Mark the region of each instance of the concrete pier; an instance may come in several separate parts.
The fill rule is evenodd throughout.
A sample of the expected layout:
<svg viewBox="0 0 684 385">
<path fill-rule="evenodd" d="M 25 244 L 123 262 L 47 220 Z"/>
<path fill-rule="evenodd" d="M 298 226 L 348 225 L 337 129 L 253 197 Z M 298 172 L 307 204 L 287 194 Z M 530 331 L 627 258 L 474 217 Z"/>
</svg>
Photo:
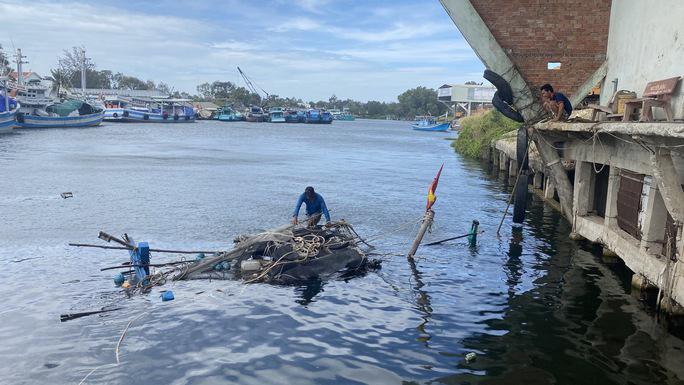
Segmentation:
<svg viewBox="0 0 684 385">
<path fill-rule="evenodd" d="M 562 213 L 573 225 L 573 239 L 583 239 L 602 244 L 605 263 L 624 262 L 635 274 L 636 280 L 643 280 L 639 287 L 657 287 L 662 294 L 662 309 L 684 309 L 684 269 L 681 265 L 684 257 L 684 240 L 681 232 L 684 219 L 684 153 L 675 150 L 684 148 L 684 123 L 611 123 L 595 124 L 545 123 L 535 125 L 536 132 L 545 142 L 562 144 L 563 152 L 560 161 L 567 178 L 573 180 L 569 191 L 559 190 L 554 174 L 543 162 L 533 143 L 529 153 L 530 172 L 534 174 L 531 183 L 553 207 L 560 207 Z M 516 145 L 515 138 L 509 137 L 495 142 L 492 147 L 492 157 L 498 159 L 500 169 L 510 177 L 517 176 Z M 589 133 L 600 136 L 602 146 L 598 150 L 587 137 Z M 569 207 L 563 207 L 563 202 L 569 202 Z"/>
</svg>

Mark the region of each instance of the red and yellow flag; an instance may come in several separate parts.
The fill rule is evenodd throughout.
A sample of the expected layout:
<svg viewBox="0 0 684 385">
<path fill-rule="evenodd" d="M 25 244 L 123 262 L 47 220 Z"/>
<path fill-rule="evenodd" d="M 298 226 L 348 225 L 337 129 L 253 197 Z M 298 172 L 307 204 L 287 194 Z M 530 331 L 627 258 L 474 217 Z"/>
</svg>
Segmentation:
<svg viewBox="0 0 684 385">
<path fill-rule="evenodd" d="M 443 163 L 438 172 L 436 176 L 430 185 L 428 191 L 427 203 L 426 207 L 426 211 L 431 209 L 436 200 L 436 194 L 435 196 L 436 189 L 438 185 L 439 180 L 444 164 L 445 163 Z"/>
</svg>

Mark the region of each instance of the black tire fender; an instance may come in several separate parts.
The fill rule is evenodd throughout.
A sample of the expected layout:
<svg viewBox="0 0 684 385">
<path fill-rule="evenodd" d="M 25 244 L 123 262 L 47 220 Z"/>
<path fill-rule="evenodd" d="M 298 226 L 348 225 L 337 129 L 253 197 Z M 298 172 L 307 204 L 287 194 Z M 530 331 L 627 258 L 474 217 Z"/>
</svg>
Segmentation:
<svg viewBox="0 0 684 385">
<path fill-rule="evenodd" d="M 505 102 L 509 104 L 513 104 L 513 92 L 511 87 L 509 83 L 502 77 L 496 73 L 488 69 L 485 69 L 483 77 L 496 87 L 501 99 Z"/>
<path fill-rule="evenodd" d="M 129 116 L 129 112 L 125 110 L 126 111 L 123 111 L 122 115 L 123 117 L 127 117 Z"/>
<path fill-rule="evenodd" d="M 19 123 L 24 123 L 25 121 L 24 117 L 24 113 L 20 112 L 18 112 L 15 116 L 16 121 Z"/>
<path fill-rule="evenodd" d="M 149 115 L 148 114 L 144 114 L 143 119 L 145 120 L 149 120 Z"/>
<path fill-rule="evenodd" d="M 513 223 L 523 224 L 525 217 L 528 187 L 527 172 L 522 172 L 517 182 L 515 189 L 514 203 L 513 216 Z"/>
<path fill-rule="evenodd" d="M 499 96 L 499 91 L 496 91 L 492 99 L 492 103 L 497 110 L 502 114 L 507 117 L 515 121 L 523 123 L 524 119 L 520 113 L 513 108 L 513 107 L 502 100 Z"/>
<path fill-rule="evenodd" d="M 118 113 L 114 112 L 113 115 L 114 118 L 118 118 L 119 114 L 118 116 Z"/>
</svg>

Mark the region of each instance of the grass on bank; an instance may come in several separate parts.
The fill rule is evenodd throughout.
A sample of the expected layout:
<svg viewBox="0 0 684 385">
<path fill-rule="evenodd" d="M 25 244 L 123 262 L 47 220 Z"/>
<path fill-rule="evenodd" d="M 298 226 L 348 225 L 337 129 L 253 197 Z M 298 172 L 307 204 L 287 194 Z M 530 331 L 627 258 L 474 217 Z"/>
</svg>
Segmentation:
<svg viewBox="0 0 684 385">
<path fill-rule="evenodd" d="M 456 151 L 466 156 L 476 158 L 482 157 L 489 148 L 490 143 L 494 140 L 499 139 L 509 132 L 516 130 L 520 127 L 520 123 L 507 118 L 497 111 L 492 109 L 483 113 L 474 114 L 460 120 L 461 129 L 458 137 L 452 144 Z"/>
</svg>

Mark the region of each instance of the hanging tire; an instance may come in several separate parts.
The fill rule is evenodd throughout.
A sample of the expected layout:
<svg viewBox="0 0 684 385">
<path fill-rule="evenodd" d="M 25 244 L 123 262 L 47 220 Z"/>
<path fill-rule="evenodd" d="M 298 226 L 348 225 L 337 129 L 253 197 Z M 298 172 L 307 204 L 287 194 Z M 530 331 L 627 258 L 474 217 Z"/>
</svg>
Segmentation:
<svg viewBox="0 0 684 385">
<path fill-rule="evenodd" d="M 179 120 L 179 116 L 178 114 L 174 114 L 173 119 L 174 121 L 178 121 Z"/>
<path fill-rule="evenodd" d="M 114 117 L 112 118 L 118 118 L 118 113 L 114 112 L 112 116 Z"/>
<path fill-rule="evenodd" d="M 186 114 L 185 119 L 187 121 L 189 121 L 190 120 L 190 116 L 187 116 Z"/>
<path fill-rule="evenodd" d="M 122 116 L 125 117 L 129 117 L 129 112 L 125 110 L 124 112 L 123 110 Z"/>
<path fill-rule="evenodd" d="M 518 129 L 517 136 L 516 154 L 518 166 L 523 168 L 521 170 L 527 171 L 529 168 L 529 155 L 527 155 L 528 149 L 528 131 L 526 126 L 523 126 Z"/>
<path fill-rule="evenodd" d="M 25 122 L 24 113 L 20 112 L 18 112 L 15 116 L 16 121 L 19 123 L 23 123 Z"/>
<path fill-rule="evenodd" d="M 527 197 L 528 188 L 527 177 L 527 172 L 522 172 L 518 181 L 515 190 L 514 202 L 513 219 L 514 223 L 522 224 L 524 222 L 525 216 Z"/>
<path fill-rule="evenodd" d="M 509 118 L 515 121 L 523 123 L 524 119 L 521 114 L 510 105 L 503 101 L 498 95 L 499 91 L 496 91 L 493 97 L 492 102 L 494 106 L 500 113 Z"/>
<path fill-rule="evenodd" d="M 148 119 L 149 121 L 149 116 L 148 114 L 144 114 L 143 119 L 147 121 Z"/>
<path fill-rule="evenodd" d="M 512 89 L 509 83 L 498 74 L 490 70 L 486 69 L 484 73 L 483 77 L 496 87 L 499 94 L 501 100 L 509 104 L 513 104 L 513 94 Z"/>
</svg>

